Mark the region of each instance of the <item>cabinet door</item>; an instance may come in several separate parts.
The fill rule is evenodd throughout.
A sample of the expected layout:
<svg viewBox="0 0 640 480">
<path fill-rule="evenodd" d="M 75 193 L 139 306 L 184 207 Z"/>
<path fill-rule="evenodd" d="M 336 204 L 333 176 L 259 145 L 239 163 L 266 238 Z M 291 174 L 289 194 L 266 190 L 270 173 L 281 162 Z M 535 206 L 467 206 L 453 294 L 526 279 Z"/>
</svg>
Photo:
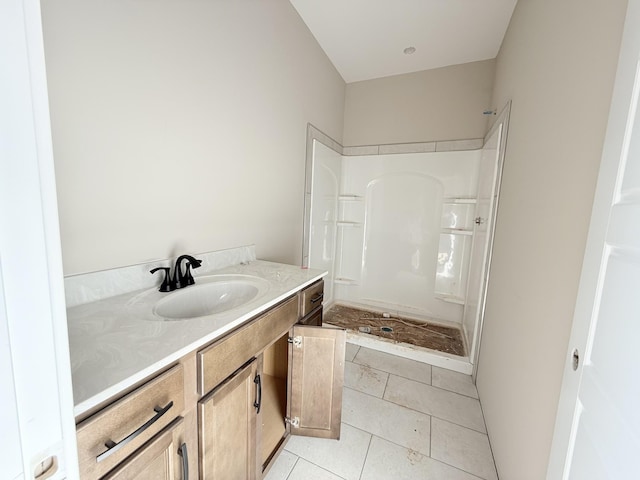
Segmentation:
<svg viewBox="0 0 640 480">
<path fill-rule="evenodd" d="M 287 414 L 291 434 L 296 435 L 338 439 L 340 434 L 342 402 L 342 391 L 344 380 L 344 368 L 346 332 L 341 329 L 295 325 L 292 329 L 289 347 L 289 399 L 287 407 Z"/>
<path fill-rule="evenodd" d="M 200 474 L 202 480 L 248 480 L 256 478 L 257 464 L 257 436 L 256 432 L 257 418 L 257 404 L 260 400 L 259 393 L 258 361 L 254 359 L 200 401 L 198 405 L 199 428 Z"/>
<path fill-rule="evenodd" d="M 128 458 L 102 479 L 105 480 L 189 480 L 187 446 L 184 442 L 184 433 L 183 418 L 178 418 L 164 430 Z"/>
</svg>

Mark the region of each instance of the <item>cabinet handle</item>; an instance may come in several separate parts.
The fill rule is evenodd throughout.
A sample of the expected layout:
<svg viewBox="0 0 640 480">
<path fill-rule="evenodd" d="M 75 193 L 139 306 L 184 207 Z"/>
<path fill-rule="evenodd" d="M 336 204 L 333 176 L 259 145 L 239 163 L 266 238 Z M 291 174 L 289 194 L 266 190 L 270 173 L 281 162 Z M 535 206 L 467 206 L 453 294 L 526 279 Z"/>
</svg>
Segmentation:
<svg viewBox="0 0 640 480">
<path fill-rule="evenodd" d="M 255 402 L 254 403 L 254 407 L 257 409 L 256 414 L 260 413 L 261 404 L 262 392 L 261 379 L 260 375 L 256 375 L 254 379 L 254 383 L 257 384 L 257 398 Z"/>
<path fill-rule="evenodd" d="M 182 458 L 182 472 L 183 470 L 182 480 L 188 480 L 189 478 L 189 473 L 188 456 L 187 447 L 186 443 L 184 443 L 179 447 L 178 452 L 178 453 Z"/>
<path fill-rule="evenodd" d="M 164 408 L 154 407 L 156 415 L 117 444 L 111 440 L 107 440 L 105 443 L 107 450 L 96 457 L 96 461 L 99 462 L 105 459 L 119 450 L 146 430 L 164 415 L 173 405 L 173 401 L 170 401 Z"/>
<path fill-rule="evenodd" d="M 317 303 L 317 302 L 322 300 L 323 298 L 323 293 L 320 293 L 310 299 L 310 302 L 313 303 Z"/>
</svg>

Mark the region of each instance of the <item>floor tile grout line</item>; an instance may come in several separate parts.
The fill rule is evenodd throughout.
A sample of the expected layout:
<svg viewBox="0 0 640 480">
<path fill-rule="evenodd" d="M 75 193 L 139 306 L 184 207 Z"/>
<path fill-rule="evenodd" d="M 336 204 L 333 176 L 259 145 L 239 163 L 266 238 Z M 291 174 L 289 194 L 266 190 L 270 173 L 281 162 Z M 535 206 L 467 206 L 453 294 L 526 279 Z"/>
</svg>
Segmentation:
<svg viewBox="0 0 640 480">
<path fill-rule="evenodd" d="M 370 435 L 369 441 L 363 463 L 360 470 L 359 480 L 362 480 L 362 476 L 364 472 L 365 465 L 366 465 L 371 445 L 372 441 L 374 435 L 371 432 Z"/>
<path fill-rule="evenodd" d="M 479 432 L 475 430 L 459 425 L 455 424 L 454 422 L 436 417 L 438 420 L 443 421 L 474 432 L 479 433 L 487 437 L 487 441 L 489 445 L 489 452 L 491 456 L 491 464 L 493 465 L 496 472 L 496 478 L 497 476 L 497 468 L 495 464 L 495 461 L 491 447 L 491 443 L 489 440 L 488 434 Z M 468 473 L 484 480 L 488 480 L 486 478 L 476 474 L 468 471 L 460 467 L 451 464 L 441 459 L 435 459 L 441 462 Z M 433 435 L 433 430 L 430 431 L 431 435 Z"/>
<path fill-rule="evenodd" d="M 433 438 L 433 416 L 430 415 L 429 418 L 429 457 L 432 458 Z"/>
<path fill-rule="evenodd" d="M 412 408 L 406 405 L 401 404 L 387 398 L 384 398 L 384 392 L 383 397 L 379 397 L 370 393 L 359 390 L 355 388 L 344 385 L 343 388 L 347 389 L 366 395 L 375 399 L 382 400 L 390 403 L 399 407 L 404 408 L 413 412 L 425 415 L 445 421 L 480 434 L 487 435 L 486 431 L 477 430 L 477 429 L 459 423 L 450 419 L 444 418 L 433 413 L 429 413 Z M 484 414 L 483 416 L 483 423 L 485 426 L 485 430 L 486 430 L 486 424 L 484 420 Z M 387 386 L 385 386 L 385 394 L 386 390 Z"/>
<path fill-rule="evenodd" d="M 486 431 L 484 432 L 468 426 L 456 422 L 450 419 L 444 418 L 433 413 L 428 413 L 403 405 L 391 401 L 383 398 L 383 400 L 387 401 L 396 405 L 421 414 L 430 416 L 430 417 L 434 418 L 451 423 L 462 428 L 465 428 L 479 434 L 486 435 L 488 436 Z M 373 398 L 379 398 L 378 396 Z"/>
<path fill-rule="evenodd" d="M 451 392 L 447 390 L 439 389 L 450 393 L 455 394 L 468 399 L 476 400 L 479 404 L 481 411 L 482 417 L 482 421 L 485 428 L 484 432 L 468 426 L 460 424 L 456 422 L 449 419 L 443 418 L 439 416 L 432 413 L 427 413 L 405 405 L 400 404 L 390 399 L 382 397 L 383 400 L 390 402 L 408 409 L 438 418 L 471 430 L 487 435 L 486 427 L 486 423 L 484 418 L 484 414 L 482 408 L 482 406 L 479 399 L 475 399 L 475 398 L 462 395 L 455 392 Z M 394 375 L 393 373 L 389 375 Z M 399 378 L 404 378 L 403 376 Z M 411 381 L 411 379 L 406 379 Z M 420 381 L 416 383 L 421 383 Z M 345 388 L 350 388 L 349 386 Z"/>
<path fill-rule="evenodd" d="M 464 425 L 459 424 L 453 421 L 407 407 L 385 399 L 380 399 L 416 413 L 428 416 L 429 418 L 429 454 L 420 453 L 428 457 L 432 458 L 433 438 L 433 418 L 437 419 L 471 431 L 472 432 L 488 437 L 487 432 L 482 432 Z M 408 447 L 397 443 L 391 440 L 357 426 L 353 425 L 343 419 L 342 423 L 349 425 L 351 427 L 382 439 L 388 442 L 406 449 Z M 353 389 L 349 387 L 344 387 L 349 389 L 376 399 L 381 398 L 370 394 Z M 491 459 L 495 467 L 495 461 L 490 442 L 489 443 L 491 454 Z"/>
<path fill-rule="evenodd" d="M 484 477 L 476 474 L 452 464 L 444 460 L 432 457 L 430 457 L 434 460 L 453 468 L 457 470 L 465 473 L 481 480 L 490 480 L 486 477 Z"/>
<path fill-rule="evenodd" d="M 476 400 L 480 400 L 478 399 L 480 398 L 469 395 L 464 394 L 457 391 L 433 385 L 430 386 L 433 386 L 435 388 L 460 395 L 464 397 L 469 398 Z"/>
<path fill-rule="evenodd" d="M 394 375 L 405 379 L 414 381 L 421 384 L 426 385 L 433 386 L 429 383 L 426 383 L 422 381 L 418 380 L 414 378 L 407 377 L 394 372 L 389 372 L 380 368 L 377 368 L 367 364 L 355 362 L 355 358 L 352 363 L 353 363 L 360 366 L 368 367 L 374 370 L 380 371 L 386 373 L 390 375 Z M 430 367 L 432 366 L 429 364 L 424 364 Z M 438 387 L 433 387 L 436 388 L 440 388 Z M 451 392 L 454 393 L 458 393 L 456 392 Z M 472 398 L 474 397 L 470 397 L 468 398 Z M 443 390 L 445 389 L 440 389 Z M 445 390 L 448 391 L 450 390 Z"/>
<path fill-rule="evenodd" d="M 495 457 L 493 451 L 492 443 L 488 433 L 488 430 L 485 417 L 484 414 L 484 409 L 479 399 L 481 412 L 482 413 L 483 423 L 484 423 L 488 442 L 491 455 L 492 462 L 494 466 L 494 468 L 496 472 L 496 478 L 500 479 L 499 478 L 499 475 L 497 469 L 497 465 L 495 461 Z"/>
<path fill-rule="evenodd" d="M 401 404 L 394 402 L 383 397 L 379 397 L 366 392 L 361 391 L 351 387 L 345 386 L 343 388 L 351 390 L 355 392 L 363 394 L 375 399 L 381 400 L 389 403 L 401 408 L 403 408 L 412 412 L 418 413 L 423 415 L 432 416 L 432 414 L 423 412 Z M 454 423 L 453 421 L 449 423 Z M 447 419 L 442 419 L 445 420 Z M 464 427 L 467 428 L 469 427 Z"/>
<path fill-rule="evenodd" d="M 422 384 L 439 390 L 461 396 L 461 397 L 468 398 L 475 400 L 479 402 L 479 398 L 474 397 L 467 395 L 451 390 L 429 384 L 426 384 L 417 380 L 399 375 L 389 372 L 388 371 L 389 375 L 393 375 L 400 378 Z"/>
<path fill-rule="evenodd" d="M 351 363 L 359 367 L 366 368 L 375 372 L 379 372 L 383 374 L 390 375 L 390 372 L 385 371 L 381 369 L 373 367 L 369 365 L 365 364 L 361 364 L 351 361 L 352 362 L 346 361 L 346 363 Z"/>
<path fill-rule="evenodd" d="M 298 457 L 298 460 L 302 459 L 304 461 L 319 468 L 324 471 L 329 473 L 341 480 L 345 480 L 345 478 L 323 466 L 313 462 L 303 457 Z M 293 474 L 293 468 L 287 478 L 288 479 L 292 472 Z M 298 461 L 296 461 L 297 465 Z M 295 465 L 294 463 L 294 467 L 295 469 Z"/>
<path fill-rule="evenodd" d="M 389 377 L 390 379 L 391 374 L 387 372 L 387 377 L 385 383 L 384 390 L 383 388 L 382 397 L 380 398 L 384 399 L 384 396 L 386 392 L 387 387 L 389 382 Z"/>
<path fill-rule="evenodd" d="M 426 457 L 460 471 L 472 476 L 481 480 L 488 480 L 485 478 L 477 475 L 473 473 L 439 459 L 435 458 L 430 455 L 426 455 L 420 451 L 414 450 L 385 438 L 375 434 L 371 434 L 371 438 L 370 443 L 374 436 L 386 442 L 404 449 L 407 450 L 412 450 L 422 456 Z M 365 458 L 365 465 L 366 463 L 366 456 Z M 367 455 L 368 457 L 368 450 Z"/>
<path fill-rule="evenodd" d="M 372 437 L 376 437 L 394 445 L 408 450 L 412 450 L 426 457 L 430 457 L 430 455 L 398 443 L 395 441 L 384 437 L 379 434 L 365 430 L 361 427 L 355 426 L 345 421 L 342 422 L 347 425 L 353 428 L 359 430 L 368 434 Z M 429 440 L 429 447 L 430 445 L 429 451 L 431 448 L 431 437 Z M 366 462 L 366 455 L 365 457 L 365 464 Z M 368 449 L 367 454 L 368 456 Z M 431 431 L 430 434 L 431 436 Z"/>
<path fill-rule="evenodd" d="M 369 348 L 369 350 L 387 355 L 396 357 L 406 361 L 428 366 L 431 369 L 430 374 L 429 383 L 402 375 L 395 372 L 390 372 L 379 367 L 375 367 L 365 363 L 356 362 L 357 353 L 351 362 L 358 365 L 366 366 L 375 370 L 381 371 L 411 380 L 443 390 L 458 394 L 470 398 L 479 399 L 477 397 L 439 386 L 433 385 L 433 372 L 435 368 L 449 372 L 462 375 L 468 377 L 472 377 L 466 374 L 428 363 L 418 361 L 398 356 L 390 353 L 378 351 L 374 349 Z M 358 346 L 358 353 L 360 353 L 360 349 L 369 347 Z"/>
<path fill-rule="evenodd" d="M 290 477 L 295 468 L 296 464 L 297 464 L 301 457 L 296 455 L 296 460 L 293 465 L 291 469 L 287 475 L 285 480 L 289 480 Z M 294 453 L 293 455 L 295 455 Z"/>
</svg>

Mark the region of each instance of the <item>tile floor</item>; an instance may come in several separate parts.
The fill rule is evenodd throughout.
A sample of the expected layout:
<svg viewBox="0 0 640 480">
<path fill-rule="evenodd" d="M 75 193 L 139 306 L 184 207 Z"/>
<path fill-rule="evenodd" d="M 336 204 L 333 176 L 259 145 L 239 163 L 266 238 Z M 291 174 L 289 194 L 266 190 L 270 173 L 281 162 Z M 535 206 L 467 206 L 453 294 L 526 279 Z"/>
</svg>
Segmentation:
<svg viewBox="0 0 640 480">
<path fill-rule="evenodd" d="M 347 343 L 341 437 L 340 441 L 292 436 L 265 479 L 275 480 L 498 480 L 476 389 L 469 376 Z"/>
</svg>

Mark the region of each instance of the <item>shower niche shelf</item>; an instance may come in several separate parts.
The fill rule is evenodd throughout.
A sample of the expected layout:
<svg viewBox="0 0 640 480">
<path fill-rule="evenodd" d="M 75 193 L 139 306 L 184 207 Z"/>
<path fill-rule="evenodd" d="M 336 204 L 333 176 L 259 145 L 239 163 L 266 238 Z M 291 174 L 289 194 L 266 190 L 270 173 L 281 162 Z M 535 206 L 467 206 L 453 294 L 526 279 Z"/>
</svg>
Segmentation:
<svg viewBox="0 0 640 480">
<path fill-rule="evenodd" d="M 437 299 L 444 301 L 448 303 L 452 303 L 462 305 L 466 304 L 465 303 L 465 299 L 462 297 L 452 295 L 442 294 L 437 293 L 433 296 Z"/>
<path fill-rule="evenodd" d="M 338 200 L 342 202 L 361 202 L 364 200 L 364 196 L 346 194 L 344 195 L 340 195 L 338 196 Z"/>
<path fill-rule="evenodd" d="M 360 283 L 356 280 L 348 278 L 341 277 L 338 277 L 334 278 L 334 283 L 337 284 L 352 286 L 358 286 Z"/>
<path fill-rule="evenodd" d="M 339 221 L 335 224 L 339 227 L 360 227 L 363 225 L 362 222 L 344 221 Z"/>
<path fill-rule="evenodd" d="M 473 235 L 473 230 L 465 229 L 443 228 L 441 230 L 442 235 L 443 234 L 464 235 L 469 236 Z"/>
<path fill-rule="evenodd" d="M 473 241 L 475 210 L 477 202 L 475 198 L 460 197 L 443 198 L 441 224 L 434 297 L 445 302 L 461 305 L 465 304 L 466 287 L 472 241 Z"/>
<path fill-rule="evenodd" d="M 443 199 L 443 203 L 446 204 L 476 204 L 477 202 L 476 198 L 468 197 L 448 197 Z"/>
</svg>

